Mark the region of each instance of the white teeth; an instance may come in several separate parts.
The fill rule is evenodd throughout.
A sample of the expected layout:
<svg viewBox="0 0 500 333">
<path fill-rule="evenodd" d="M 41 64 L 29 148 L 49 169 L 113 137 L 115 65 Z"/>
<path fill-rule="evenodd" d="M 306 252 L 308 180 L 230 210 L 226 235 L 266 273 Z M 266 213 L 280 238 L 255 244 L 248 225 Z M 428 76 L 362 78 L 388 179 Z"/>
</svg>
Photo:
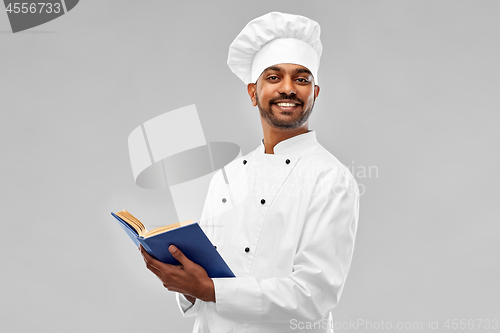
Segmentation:
<svg viewBox="0 0 500 333">
<path fill-rule="evenodd" d="M 285 107 L 293 107 L 297 105 L 294 103 L 277 103 L 278 106 Z"/>
</svg>

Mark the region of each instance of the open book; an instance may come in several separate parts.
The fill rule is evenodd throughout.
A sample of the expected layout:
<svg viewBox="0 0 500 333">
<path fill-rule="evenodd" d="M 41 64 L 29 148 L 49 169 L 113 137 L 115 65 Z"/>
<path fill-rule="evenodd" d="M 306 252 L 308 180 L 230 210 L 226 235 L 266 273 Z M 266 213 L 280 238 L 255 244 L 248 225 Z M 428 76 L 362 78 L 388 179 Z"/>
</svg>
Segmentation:
<svg viewBox="0 0 500 333">
<path fill-rule="evenodd" d="M 124 209 L 123 211 L 116 213 L 111 213 L 118 221 L 123 229 L 137 246 L 142 245 L 147 252 L 158 260 L 168 264 L 177 265 L 181 264 L 170 254 L 168 249 L 170 245 L 174 245 L 182 251 L 185 256 L 205 269 L 209 277 L 213 278 L 226 277 L 235 277 L 232 272 L 200 227 L 199 224 L 189 220 L 184 222 L 176 223 L 147 231 L 144 224 Z"/>
</svg>

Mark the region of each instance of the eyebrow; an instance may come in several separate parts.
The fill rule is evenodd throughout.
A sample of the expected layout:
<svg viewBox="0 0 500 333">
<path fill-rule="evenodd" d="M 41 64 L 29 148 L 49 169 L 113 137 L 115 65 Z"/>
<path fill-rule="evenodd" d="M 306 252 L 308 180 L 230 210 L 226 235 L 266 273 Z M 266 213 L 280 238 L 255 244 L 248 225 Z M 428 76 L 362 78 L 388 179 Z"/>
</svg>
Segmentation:
<svg viewBox="0 0 500 333">
<path fill-rule="evenodd" d="M 283 70 L 281 67 L 274 65 L 273 66 L 267 67 L 264 71 L 264 72 L 269 71 L 277 71 L 279 72 Z M 294 71 L 298 74 L 302 74 L 305 73 L 311 75 L 313 74 L 306 68 L 298 68 Z"/>
<path fill-rule="evenodd" d="M 311 75 L 313 74 L 306 68 L 297 68 L 296 71 L 296 73 L 301 74 L 301 73 L 305 73 Z"/>
<path fill-rule="evenodd" d="M 282 71 L 282 68 L 278 66 L 274 65 L 274 66 L 267 67 L 264 71 L 264 72 L 267 71 Z"/>
</svg>

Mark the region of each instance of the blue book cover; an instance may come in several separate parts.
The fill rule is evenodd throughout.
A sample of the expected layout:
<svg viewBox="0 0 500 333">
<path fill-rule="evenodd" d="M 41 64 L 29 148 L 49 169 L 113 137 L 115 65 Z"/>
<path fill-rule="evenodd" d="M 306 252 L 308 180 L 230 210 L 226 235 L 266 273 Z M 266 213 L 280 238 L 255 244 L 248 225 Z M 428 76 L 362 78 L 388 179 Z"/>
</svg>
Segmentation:
<svg viewBox="0 0 500 333">
<path fill-rule="evenodd" d="M 201 266 L 205 269 L 209 277 L 214 278 L 236 277 L 233 273 L 202 230 L 198 223 L 193 223 L 170 230 L 148 237 L 143 237 L 138 234 L 136 230 L 123 219 L 114 213 L 111 213 L 118 221 L 122 228 L 132 240 L 136 246 L 142 245 L 147 252 L 160 261 L 168 264 L 177 265 L 181 264 L 170 254 L 168 249 L 170 245 L 174 245 L 181 250 L 187 258 Z"/>
</svg>

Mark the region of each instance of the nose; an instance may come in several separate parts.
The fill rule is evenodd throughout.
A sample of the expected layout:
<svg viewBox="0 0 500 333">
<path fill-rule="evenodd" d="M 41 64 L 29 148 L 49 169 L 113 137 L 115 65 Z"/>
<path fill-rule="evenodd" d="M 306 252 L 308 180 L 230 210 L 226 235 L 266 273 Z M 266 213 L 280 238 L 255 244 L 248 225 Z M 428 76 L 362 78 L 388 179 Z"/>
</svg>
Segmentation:
<svg viewBox="0 0 500 333">
<path fill-rule="evenodd" d="M 288 95 L 296 93 L 294 85 L 291 77 L 290 77 L 287 76 L 282 79 L 278 88 L 278 93 L 283 93 Z"/>
</svg>

